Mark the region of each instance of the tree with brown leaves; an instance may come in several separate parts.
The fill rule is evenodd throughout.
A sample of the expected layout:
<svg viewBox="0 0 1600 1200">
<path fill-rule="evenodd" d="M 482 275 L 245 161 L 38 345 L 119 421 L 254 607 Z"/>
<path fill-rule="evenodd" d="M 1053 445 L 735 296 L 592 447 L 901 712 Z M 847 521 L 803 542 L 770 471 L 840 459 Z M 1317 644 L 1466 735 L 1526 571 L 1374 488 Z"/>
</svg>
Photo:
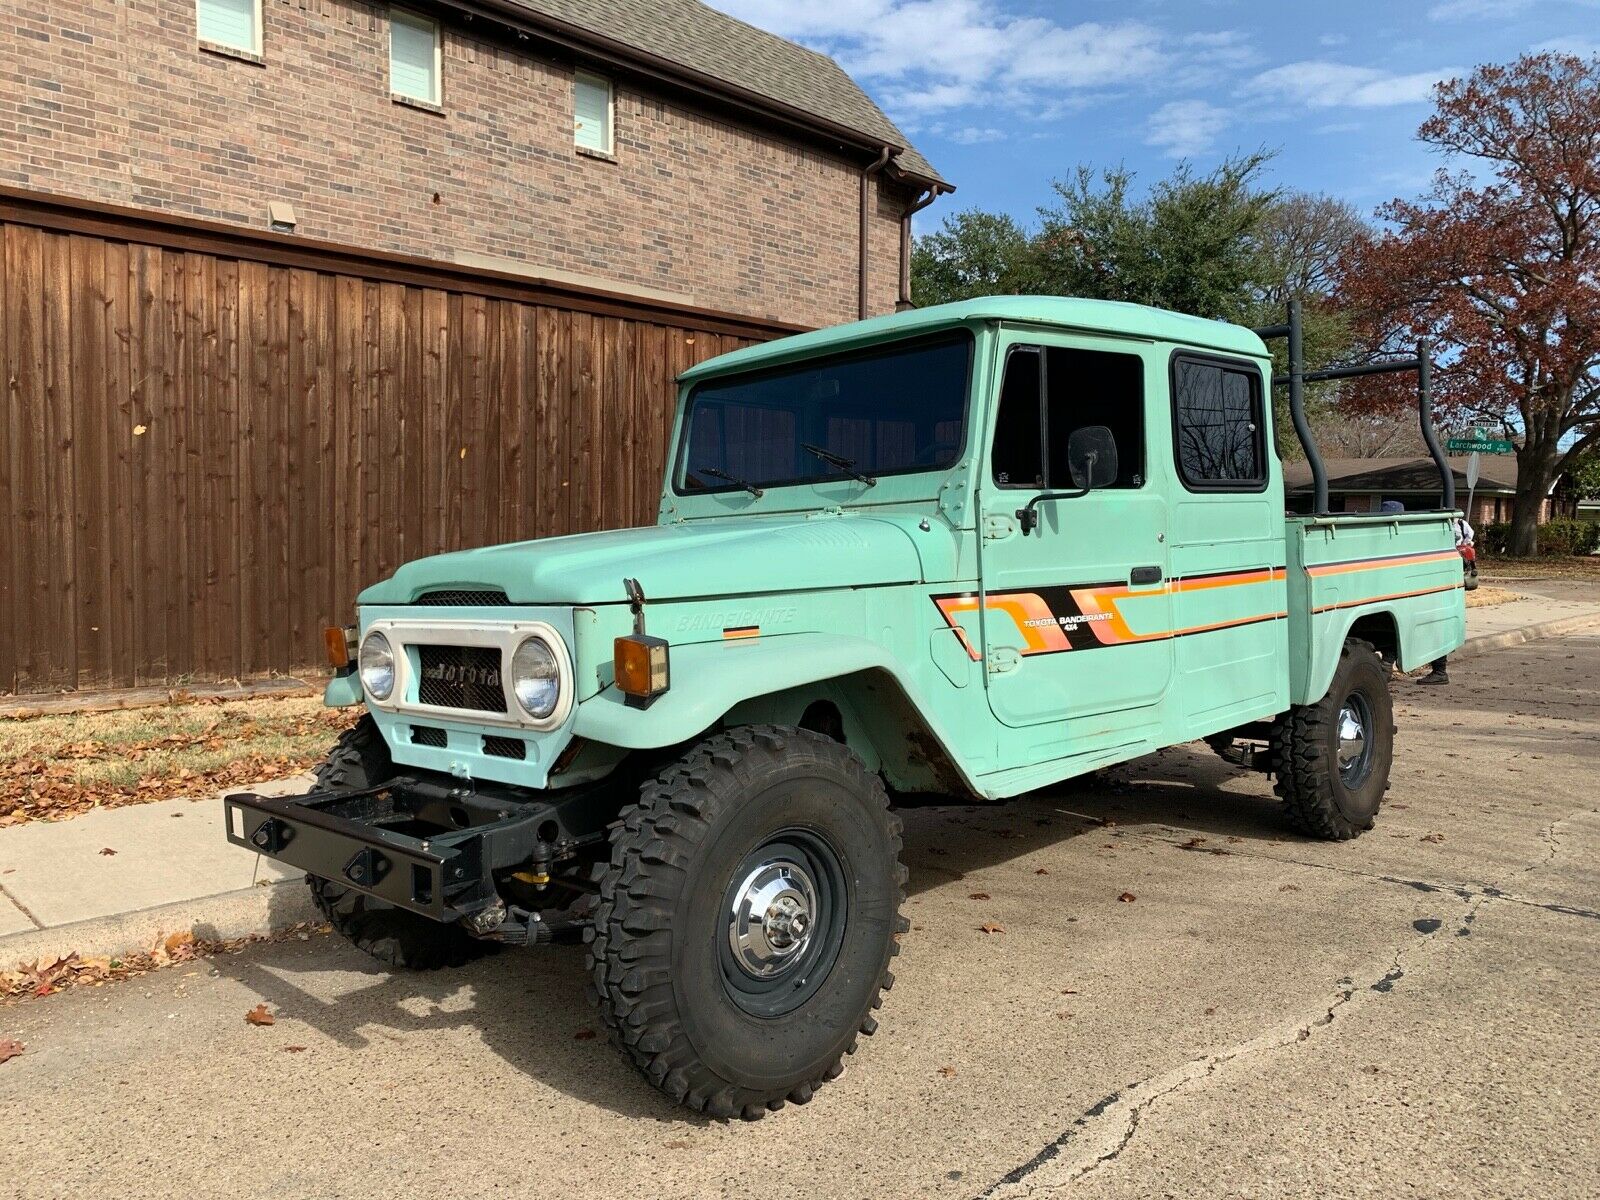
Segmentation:
<svg viewBox="0 0 1600 1200">
<path fill-rule="evenodd" d="M 1435 93 L 1437 112 L 1419 128 L 1419 139 L 1441 151 L 1457 170 L 1440 169 L 1430 190 L 1417 201 L 1395 200 L 1378 210 L 1390 231 L 1362 241 L 1350 257 L 1343 281 L 1344 300 L 1366 319 L 1372 349 L 1406 349 L 1420 337 L 1433 339 L 1441 365 L 1436 396 L 1451 423 L 1494 426 L 1518 444 L 1519 479 L 1510 547 L 1517 556 L 1535 553 L 1539 505 L 1568 462 L 1600 443 L 1600 58 L 1546 53 L 1523 56 L 1511 64 L 1481 66 L 1467 78 L 1441 83 Z M 1376 384 L 1353 390 L 1348 403 L 1378 409 L 1403 403 L 1401 391 Z"/>
</svg>

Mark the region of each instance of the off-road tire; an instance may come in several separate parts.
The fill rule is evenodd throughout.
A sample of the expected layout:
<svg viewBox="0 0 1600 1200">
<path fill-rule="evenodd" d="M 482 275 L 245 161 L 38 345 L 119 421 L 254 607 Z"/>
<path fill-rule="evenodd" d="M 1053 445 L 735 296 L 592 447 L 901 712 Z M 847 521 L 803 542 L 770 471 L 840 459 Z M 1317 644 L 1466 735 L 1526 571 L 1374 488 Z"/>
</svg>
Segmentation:
<svg viewBox="0 0 1600 1200">
<path fill-rule="evenodd" d="M 337 933 L 374 958 L 391 967 L 424 970 L 461 966 L 499 948 L 497 944 L 473 939 L 457 926 L 441 924 L 328 880 L 308 874 L 307 879 L 315 905 Z M 395 773 L 385 740 L 370 715 L 365 715 L 341 736 L 327 757 L 315 770 L 317 790 L 360 790 L 380 784 Z"/>
<path fill-rule="evenodd" d="M 649 1080 L 678 1103 L 718 1118 L 757 1119 L 789 1102 L 803 1103 L 843 1070 L 843 1056 L 855 1052 L 858 1036 L 877 1030 L 873 1012 L 894 980 L 888 968 L 908 923 L 899 915 L 906 873 L 900 862 L 901 822 L 890 811 L 883 785 L 847 747 L 813 731 L 777 726 L 747 726 L 712 735 L 642 788 L 638 802 L 625 808 L 611 838 L 611 851 L 592 928 L 586 933 L 593 999 L 612 1038 Z M 776 1015 L 753 1015 L 742 1006 L 723 955 L 729 929 L 723 906 L 744 867 L 777 838 L 822 837 L 837 856 L 844 896 L 834 957 L 788 986 L 805 989 L 780 1002 L 798 1006 Z"/>
<path fill-rule="evenodd" d="M 1352 638 L 1344 643 L 1328 694 L 1315 704 L 1294 706 L 1274 723 L 1270 743 L 1271 769 L 1275 777 L 1275 793 L 1282 799 L 1288 820 L 1299 832 L 1325 840 L 1348 840 L 1373 827 L 1389 784 L 1395 731 L 1392 700 L 1388 682 L 1391 670 L 1370 644 Z M 1347 700 L 1358 693 L 1368 707 L 1372 758 L 1365 774 L 1356 787 L 1349 786 L 1338 765 L 1339 715 Z"/>
</svg>

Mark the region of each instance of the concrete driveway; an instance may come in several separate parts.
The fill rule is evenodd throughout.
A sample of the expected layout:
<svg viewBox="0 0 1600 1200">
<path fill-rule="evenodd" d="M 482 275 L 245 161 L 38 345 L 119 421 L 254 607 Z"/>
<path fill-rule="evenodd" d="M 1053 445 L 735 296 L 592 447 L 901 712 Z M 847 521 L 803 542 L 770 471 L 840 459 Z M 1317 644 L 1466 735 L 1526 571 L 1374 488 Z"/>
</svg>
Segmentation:
<svg viewBox="0 0 1600 1200">
<path fill-rule="evenodd" d="M 1397 682 L 1401 750 L 1389 803 L 1377 829 L 1349 845 L 1310 843 L 1283 832 L 1266 782 L 1186 746 L 1093 780 L 991 809 L 928 809 L 907 814 L 912 924 L 879 1030 L 814 1102 L 751 1125 L 707 1123 L 659 1099 L 606 1044 L 585 1001 L 579 950 L 511 954 L 444 976 L 387 976 L 332 937 L 295 942 L 0 1009 L 0 1034 L 25 1041 L 27 1053 L 0 1066 L 0 1191 L 30 1197 L 112 1191 L 131 1196 L 995 1197 L 1260 1196 L 1596 1196 L 1600 1187 L 1600 635 L 1531 644 L 1461 663 L 1445 690 Z M 244 1012 L 263 1000 L 278 1013 L 273 1027 L 248 1026 Z"/>
</svg>

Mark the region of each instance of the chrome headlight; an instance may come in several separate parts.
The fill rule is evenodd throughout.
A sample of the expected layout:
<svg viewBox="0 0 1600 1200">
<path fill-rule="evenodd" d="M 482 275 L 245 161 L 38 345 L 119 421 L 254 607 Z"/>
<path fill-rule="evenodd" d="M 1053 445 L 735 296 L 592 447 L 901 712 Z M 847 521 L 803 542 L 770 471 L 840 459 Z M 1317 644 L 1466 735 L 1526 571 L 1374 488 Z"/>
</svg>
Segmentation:
<svg viewBox="0 0 1600 1200">
<path fill-rule="evenodd" d="M 386 637 L 380 632 L 370 632 L 362 644 L 359 653 L 359 674 L 363 686 L 372 698 L 380 702 L 387 701 L 393 692 L 395 681 L 395 661 L 392 649 Z"/>
<path fill-rule="evenodd" d="M 511 671 L 513 690 L 519 705 L 535 720 L 546 720 L 553 714 L 560 700 L 560 667 L 555 653 L 543 637 L 530 636 L 519 645 L 512 658 Z"/>
</svg>

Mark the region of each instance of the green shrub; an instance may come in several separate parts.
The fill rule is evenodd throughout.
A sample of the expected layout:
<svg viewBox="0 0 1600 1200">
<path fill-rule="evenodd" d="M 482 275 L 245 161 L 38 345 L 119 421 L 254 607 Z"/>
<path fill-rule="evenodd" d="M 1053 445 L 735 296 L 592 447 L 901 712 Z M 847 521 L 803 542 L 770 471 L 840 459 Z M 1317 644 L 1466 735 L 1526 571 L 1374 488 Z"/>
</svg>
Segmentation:
<svg viewBox="0 0 1600 1200">
<path fill-rule="evenodd" d="M 1556 518 L 1539 526 L 1537 531 L 1538 551 L 1542 556 L 1581 556 L 1593 553 L 1600 544 L 1600 523 L 1563 518 Z M 1510 522 L 1494 522 L 1486 525 L 1477 532 L 1476 543 L 1479 550 L 1490 555 L 1505 555 L 1509 553 L 1511 526 Z"/>
<path fill-rule="evenodd" d="M 1563 518 L 1557 518 L 1542 524 L 1538 530 L 1538 548 L 1541 555 L 1552 556 L 1588 555 L 1594 551 L 1600 536 L 1600 526 L 1592 522 Z"/>
</svg>

